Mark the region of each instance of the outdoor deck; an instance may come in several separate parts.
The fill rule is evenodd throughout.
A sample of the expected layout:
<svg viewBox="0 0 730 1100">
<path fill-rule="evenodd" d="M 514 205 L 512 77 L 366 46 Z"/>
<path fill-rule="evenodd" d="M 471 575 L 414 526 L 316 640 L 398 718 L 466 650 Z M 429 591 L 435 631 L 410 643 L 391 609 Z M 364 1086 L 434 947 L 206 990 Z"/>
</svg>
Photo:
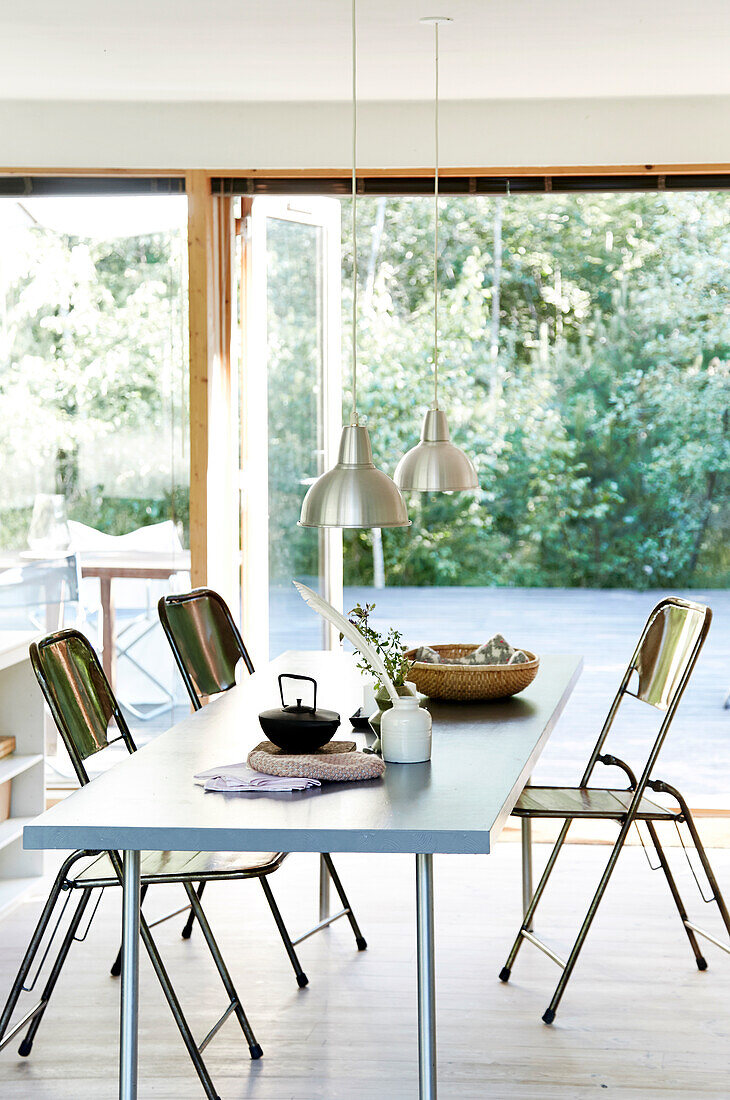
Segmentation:
<svg viewBox="0 0 730 1100">
<path fill-rule="evenodd" d="M 577 782 L 648 613 L 665 593 L 616 590 L 472 588 L 386 588 L 381 590 L 349 587 L 345 589 L 345 610 L 360 602 L 376 603 L 375 626 L 397 625 L 408 643 L 481 642 L 500 631 L 514 644 L 523 645 L 537 653 L 574 652 L 584 655 L 584 673 L 535 775 L 543 782 Z M 730 806 L 730 711 L 722 708 L 730 683 L 730 593 L 716 590 L 676 593 L 711 606 L 714 616 L 708 639 L 663 751 L 658 774 L 681 789 L 696 806 Z M 272 596 L 272 650 L 319 646 L 317 619 L 292 590 L 276 590 Z M 626 722 L 616 726 L 611 750 L 641 764 L 642 733 L 659 716 L 650 707 L 628 700 Z M 604 782 L 623 786 L 621 774 L 607 769 Z"/>
</svg>

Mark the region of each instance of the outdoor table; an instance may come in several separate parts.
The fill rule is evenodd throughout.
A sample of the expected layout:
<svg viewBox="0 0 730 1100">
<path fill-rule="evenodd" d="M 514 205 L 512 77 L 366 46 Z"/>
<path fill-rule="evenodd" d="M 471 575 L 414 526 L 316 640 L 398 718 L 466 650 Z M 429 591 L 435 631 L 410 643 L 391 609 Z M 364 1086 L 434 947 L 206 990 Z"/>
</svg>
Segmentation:
<svg viewBox="0 0 730 1100">
<path fill-rule="evenodd" d="M 82 577 L 99 579 L 102 626 L 102 665 L 110 683 L 115 687 L 116 657 L 116 620 L 112 586 L 115 579 L 167 580 L 176 573 L 190 572 L 190 550 L 185 550 L 177 553 L 140 549 L 136 550 L 103 550 L 79 551 L 79 558 Z"/>
<path fill-rule="evenodd" d="M 361 702 L 362 682 L 352 657 L 344 653 L 290 652 L 187 718 L 40 816 L 23 830 L 26 848 L 123 850 L 123 958 L 120 1053 L 120 1100 L 136 1100 L 137 1088 L 140 850 L 414 853 L 416 879 L 419 1074 L 420 1100 L 435 1100 L 437 1095 L 433 902 L 433 853 L 488 854 L 532 771 L 580 675 L 582 660 L 576 656 L 543 656 L 537 679 L 520 696 L 499 702 L 460 704 L 429 702 L 433 718 L 433 753 L 428 764 L 389 764 L 383 779 L 352 783 L 333 783 L 302 792 L 235 794 L 207 793 L 193 782 L 193 774 L 220 764 L 242 761 L 262 736 L 257 713 L 277 700 L 276 675 L 281 672 L 303 673 L 317 678 L 322 705 L 339 711 L 344 720 L 337 737 L 351 737 L 346 718 Z M 353 733 L 351 738 L 363 744 L 366 736 Z"/>
<path fill-rule="evenodd" d="M 77 555 L 82 578 L 98 579 L 100 583 L 102 650 L 102 666 L 111 685 L 115 687 L 116 657 L 116 619 L 114 601 L 113 582 L 117 579 L 167 580 L 177 573 L 190 573 L 191 555 L 190 550 L 172 551 L 161 551 L 145 549 L 79 550 L 68 549 L 55 555 Z M 53 552 L 3 551 L 0 555 L 0 569 L 6 569 L 53 557 Z M 64 624 L 59 621 L 59 602 L 46 607 L 46 627 L 48 632 L 54 631 Z"/>
</svg>

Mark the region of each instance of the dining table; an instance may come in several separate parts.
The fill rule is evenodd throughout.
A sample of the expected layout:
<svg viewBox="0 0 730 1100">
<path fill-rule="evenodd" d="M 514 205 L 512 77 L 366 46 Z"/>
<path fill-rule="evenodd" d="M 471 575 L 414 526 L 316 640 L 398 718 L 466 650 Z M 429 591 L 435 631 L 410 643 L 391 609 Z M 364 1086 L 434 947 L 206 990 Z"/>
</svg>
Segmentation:
<svg viewBox="0 0 730 1100">
<path fill-rule="evenodd" d="M 537 678 L 519 696 L 501 700 L 465 703 L 425 700 L 433 721 L 432 757 L 427 763 L 388 764 L 383 777 L 359 782 L 323 783 L 321 787 L 294 792 L 210 793 L 194 782 L 195 774 L 222 764 L 240 762 L 262 738 L 258 712 L 276 704 L 280 672 L 314 676 L 322 705 L 344 716 L 338 734 L 364 747 L 373 735 L 350 731 L 348 719 L 362 701 L 362 679 L 351 653 L 290 650 L 180 722 L 24 827 L 25 848 L 113 850 L 123 852 L 123 963 L 121 1000 L 119 1093 L 121 1100 L 136 1100 L 139 1002 L 140 851 L 145 850 L 184 851 L 260 851 L 411 854 L 415 863 L 418 1075 L 420 1100 L 437 1100 L 435 935 L 433 854 L 489 855 L 581 675 L 582 658 L 571 654 L 542 655 Z M 312 1094 L 303 1082 L 301 1097 Z"/>
</svg>

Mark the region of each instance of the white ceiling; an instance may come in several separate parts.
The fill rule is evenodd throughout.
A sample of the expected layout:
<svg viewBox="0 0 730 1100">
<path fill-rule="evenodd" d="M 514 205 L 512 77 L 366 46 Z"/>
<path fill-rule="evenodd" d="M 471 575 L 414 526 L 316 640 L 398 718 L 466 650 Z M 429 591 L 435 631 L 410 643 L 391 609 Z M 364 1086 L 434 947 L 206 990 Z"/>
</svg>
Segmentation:
<svg viewBox="0 0 730 1100">
<path fill-rule="evenodd" d="M 422 0 L 359 0 L 359 95 L 372 100 L 422 99 L 432 95 L 432 30 L 417 23 L 424 14 L 450 15 L 455 22 L 441 30 L 441 91 L 445 99 L 714 95 L 730 93 L 730 0 L 547 0 Z M 349 97 L 350 0 L 62 0 L 0 0 L 0 99 L 178 100 L 235 101 L 341 100 Z"/>
</svg>

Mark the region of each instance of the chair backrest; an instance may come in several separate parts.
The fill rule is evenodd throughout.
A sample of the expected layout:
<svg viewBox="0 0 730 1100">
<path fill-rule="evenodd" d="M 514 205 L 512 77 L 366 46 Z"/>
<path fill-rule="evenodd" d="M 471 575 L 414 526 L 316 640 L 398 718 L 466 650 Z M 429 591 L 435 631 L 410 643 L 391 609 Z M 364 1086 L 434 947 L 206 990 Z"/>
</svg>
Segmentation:
<svg viewBox="0 0 730 1100">
<path fill-rule="evenodd" d="M 648 617 L 631 660 L 614 699 L 580 785 L 586 785 L 623 699 L 629 695 L 665 713 L 639 783 L 642 790 L 649 778 L 680 700 L 692 673 L 710 627 L 712 616 L 711 608 L 676 597 L 668 597 L 659 602 Z"/>
<path fill-rule="evenodd" d="M 631 663 L 638 677 L 637 690 L 625 692 L 661 710 L 668 710 L 682 692 L 691 673 L 709 628 L 712 616 L 710 608 L 676 598 L 665 599 L 653 610 L 646 623 Z"/>
<path fill-rule="evenodd" d="M 78 630 L 66 629 L 50 635 L 30 646 L 31 663 L 49 708 L 68 751 L 80 782 L 83 786 L 90 781 L 83 762 L 109 745 L 122 740 L 130 752 L 135 752 L 136 746 L 97 656 L 87 638 Z M 113 718 L 118 729 L 111 738 L 109 727 Z"/>
<path fill-rule="evenodd" d="M 160 619 L 194 707 L 199 710 L 202 705 L 202 697 L 217 694 L 235 686 L 235 671 L 238 663 L 242 658 L 249 673 L 255 671 L 241 636 L 226 603 L 220 595 L 211 589 L 201 588 L 184 594 L 162 596 L 158 605 Z"/>
</svg>

